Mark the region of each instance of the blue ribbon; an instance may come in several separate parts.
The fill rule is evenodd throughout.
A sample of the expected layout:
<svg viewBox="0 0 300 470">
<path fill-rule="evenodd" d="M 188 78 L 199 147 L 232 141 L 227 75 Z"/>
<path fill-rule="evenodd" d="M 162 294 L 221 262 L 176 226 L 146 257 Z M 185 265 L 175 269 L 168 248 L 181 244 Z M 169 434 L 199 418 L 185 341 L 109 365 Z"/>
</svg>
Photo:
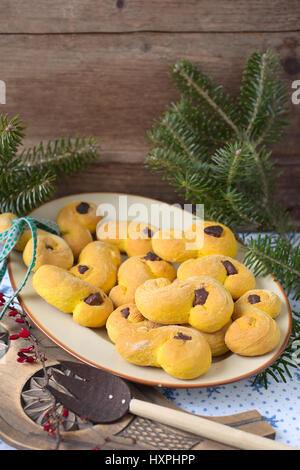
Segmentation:
<svg viewBox="0 0 300 470">
<path fill-rule="evenodd" d="M 35 265 L 36 260 L 37 238 L 37 229 L 39 228 L 54 234 L 56 235 L 60 235 L 60 230 L 58 225 L 54 222 L 48 220 L 30 216 L 26 217 L 23 217 L 14 219 L 10 228 L 0 234 L 0 242 L 4 245 L 0 255 L 0 263 L 2 263 L 0 271 L 0 285 L 7 270 L 7 264 L 8 256 L 15 247 L 20 237 L 24 232 L 26 228 L 30 227 L 33 243 L 33 248 L 32 257 L 25 276 L 20 285 L 11 297 L 6 302 L 0 314 L 0 321 L 13 301 L 17 296 L 26 283 L 30 273 Z"/>
</svg>

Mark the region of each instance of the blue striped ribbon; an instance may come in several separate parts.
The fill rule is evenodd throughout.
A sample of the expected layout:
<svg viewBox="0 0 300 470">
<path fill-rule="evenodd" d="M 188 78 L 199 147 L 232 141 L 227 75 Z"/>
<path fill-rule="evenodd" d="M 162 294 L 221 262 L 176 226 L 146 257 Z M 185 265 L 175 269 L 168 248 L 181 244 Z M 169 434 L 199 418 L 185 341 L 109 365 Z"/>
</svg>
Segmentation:
<svg viewBox="0 0 300 470">
<path fill-rule="evenodd" d="M 27 216 L 25 217 L 17 218 L 12 221 L 12 226 L 0 234 L 0 243 L 4 244 L 0 256 L 1 269 L 0 270 L 0 285 L 6 272 L 8 256 L 15 247 L 21 235 L 24 233 L 25 229 L 29 227 L 31 231 L 33 243 L 33 250 L 32 257 L 25 276 L 20 285 L 11 297 L 6 302 L 0 314 L 0 320 L 26 283 L 30 273 L 35 265 L 37 244 L 37 229 L 39 228 L 54 234 L 59 235 L 60 233 L 59 227 L 55 222 L 35 217 Z"/>
</svg>

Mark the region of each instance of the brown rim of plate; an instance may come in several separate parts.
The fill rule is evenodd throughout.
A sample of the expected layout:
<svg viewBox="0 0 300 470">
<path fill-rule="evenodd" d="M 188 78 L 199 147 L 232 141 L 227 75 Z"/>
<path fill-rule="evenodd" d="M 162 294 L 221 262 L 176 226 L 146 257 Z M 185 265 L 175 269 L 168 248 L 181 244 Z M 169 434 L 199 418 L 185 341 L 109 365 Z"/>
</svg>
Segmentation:
<svg viewBox="0 0 300 470">
<path fill-rule="evenodd" d="M 217 381 L 198 384 L 192 384 L 187 380 L 185 384 L 159 382 L 140 379 L 123 374 L 117 373 L 86 359 L 66 346 L 54 337 L 38 322 L 34 315 L 25 304 L 20 294 L 17 296 L 18 300 L 22 307 L 36 326 L 53 342 L 74 357 L 87 364 L 106 371 L 129 381 L 151 386 L 171 388 L 200 388 L 225 385 L 231 383 L 254 376 L 272 364 L 281 354 L 284 350 L 288 342 L 292 327 L 292 314 L 290 304 L 288 299 L 281 284 L 276 280 L 274 275 L 270 274 L 278 286 L 282 293 L 287 307 L 289 318 L 289 323 L 287 333 L 279 350 L 265 363 L 260 367 L 248 373 L 227 380 L 216 382 Z M 132 195 L 124 193 L 94 192 L 89 193 L 81 193 L 83 194 L 95 194 L 99 195 L 104 194 L 125 195 L 131 197 L 143 198 L 157 202 L 170 205 L 168 203 L 144 196 Z M 16 290 L 17 288 L 11 268 L 10 257 L 8 259 L 8 270 L 9 276 L 13 289 Z M 76 198 L 82 196 L 79 194 L 74 194 L 60 197 L 55 199 L 56 200 L 64 199 L 68 197 Z M 50 204 L 55 201 L 53 200 L 52 200 L 38 207 L 41 207 Z"/>
</svg>

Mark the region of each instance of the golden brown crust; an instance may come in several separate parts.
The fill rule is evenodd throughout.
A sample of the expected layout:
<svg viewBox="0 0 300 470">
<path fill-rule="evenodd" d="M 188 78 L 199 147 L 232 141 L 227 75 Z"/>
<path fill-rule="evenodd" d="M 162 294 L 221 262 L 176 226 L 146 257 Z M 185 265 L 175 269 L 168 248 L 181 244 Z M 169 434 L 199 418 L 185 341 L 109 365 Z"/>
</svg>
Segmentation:
<svg viewBox="0 0 300 470">
<path fill-rule="evenodd" d="M 70 269 L 71 274 L 93 285 L 102 289 L 107 293 L 110 291 L 115 284 L 117 279 L 117 271 L 121 261 L 120 253 L 117 247 L 111 244 L 99 241 L 93 241 L 84 247 L 79 256 L 77 264 Z"/>
<path fill-rule="evenodd" d="M 149 224 L 143 222 L 129 221 L 110 221 L 99 224 L 97 231 L 97 239 L 103 241 L 116 245 L 120 251 L 125 253 L 129 256 L 145 256 L 147 253 L 152 251 L 152 237 L 157 229 Z"/>
<path fill-rule="evenodd" d="M 92 235 L 95 233 L 98 222 L 103 218 L 96 215 L 97 210 L 97 206 L 91 202 L 77 201 L 72 201 L 66 205 L 60 210 L 57 218 L 57 222 L 60 228 L 64 240 L 68 243 L 72 250 L 75 259 L 77 259 L 83 248 L 89 243 L 93 241 Z"/>
<path fill-rule="evenodd" d="M 233 317 L 233 319 L 236 319 L 243 315 L 245 311 L 247 311 L 248 307 L 251 306 L 258 308 L 268 314 L 273 318 L 276 318 L 279 314 L 281 310 L 281 301 L 279 297 L 274 293 L 268 290 L 258 289 L 253 289 L 248 291 L 239 298 L 235 303 Z"/>
<path fill-rule="evenodd" d="M 171 325 L 165 326 L 161 326 L 145 319 L 134 304 L 126 304 L 115 310 L 109 317 L 106 324 L 108 335 L 115 344 L 118 353 L 127 361 L 140 366 L 151 366 L 163 368 L 168 374 L 181 379 L 192 379 L 201 375 L 207 371 L 211 364 L 211 353 L 210 348 L 207 342 L 201 334 L 193 328 Z"/>
<path fill-rule="evenodd" d="M 128 258 L 120 267 L 118 271 L 118 285 L 112 288 L 110 292 L 110 297 L 116 307 L 117 307 L 126 303 L 134 303 L 136 289 L 146 281 L 152 279 L 163 277 L 171 281 L 175 280 L 176 274 L 176 269 L 169 263 L 160 259 L 151 253 L 150 252 L 145 256 L 136 256 Z"/>
<path fill-rule="evenodd" d="M 225 342 L 228 348 L 234 353 L 245 356 L 256 356 L 265 354 L 271 351 L 278 345 L 280 338 L 280 331 L 276 322 L 267 314 L 261 310 L 253 306 L 249 306 L 242 316 L 236 319 L 229 327 L 225 335 Z"/>
<path fill-rule="evenodd" d="M 221 255 L 209 255 L 200 258 L 187 260 L 179 266 L 177 273 L 177 279 L 184 280 L 192 276 L 211 276 L 223 284 L 230 293 L 233 299 L 237 299 L 250 289 L 255 288 L 255 277 L 249 269 L 237 260 L 227 256 Z"/>
<path fill-rule="evenodd" d="M 105 325 L 106 319 L 113 310 L 113 306 L 111 301 L 102 289 L 96 287 L 74 276 L 68 271 L 53 265 L 42 265 L 35 273 L 33 277 L 33 287 L 40 296 L 50 304 L 66 313 L 73 313 L 73 319 L 77 322 L 84 326 L 96 328 Z"/>
<path fill-rule="evenodd" d="M 60 237 L 49 233 L 44 234 L 46 235 L 37 235 L 36 259 L 35 264 L 32 270 L 35 272 L 41 266 L 45 264 L 49 264 L 61 267 L 61 268 L 68 269 L 72 266 L 74 260 L 73 258 L 73 254 L 68 244 Z M 26 266 L 29 266 L 31 262 L 33 250 L 33 241 L 31 237 L 24 248 L 23 255 L 23 259 Z"/>
<path fill-rule="evenodd" d="M 226 226 L 218 222 L 208 221 L 204 221 L 203 224 L 198 222 L 189 227 L 185 232 L 173 229 L 156 231 L 152 241 L 153 251 L 162 258 L 170 262 L 180 263 L 189 259 L 214 254 L 221 254 L 226 256 L 235 257 L 237 252 L 237 242 L 232 231 Z"/>
<path fill-rule="evenodd" d="M 135 302 L 138 308 L 144 316 L 150 320 L 165 324 L 183 324 L 188 323 L 201 331 L 212 332 L 216 331 L 223 327 L 230 319 L 233 311 L 233 301 L 227 289 L 219 282 L 213 278 L 206 276 L 197 276 L 184 280 L 176 280 L 172 283 L 166 279 L 161 278 L 147 281 L 136 290 L 135 298 Z"/>
<path fill-rule="evenodd" d="M 226 344 L 225 341 L 225 336 L 226 332 L 230 325 L 231 325 L 232 321 L 230 320 L 229 322 L 225 324 L 222 328 L 212 333 L 208 333 L 201 331 L 201 334 L 204 336 L 208 343 L 211 349 L 212 355 L 213 357 L 217 357 L 223 355 L 229 351 L 229 349 Z"/>
</svg>

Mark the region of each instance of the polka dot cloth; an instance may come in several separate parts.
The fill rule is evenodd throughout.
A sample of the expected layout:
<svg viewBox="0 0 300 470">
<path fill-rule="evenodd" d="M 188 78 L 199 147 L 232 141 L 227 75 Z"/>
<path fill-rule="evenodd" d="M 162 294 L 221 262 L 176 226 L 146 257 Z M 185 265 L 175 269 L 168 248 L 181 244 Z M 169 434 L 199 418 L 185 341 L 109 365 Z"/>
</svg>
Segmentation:
<svg viewBox="0 0 300 470">
<path fill-rule="evenodd" d="M 228 385 L 198 389 L 162 389 L 164 395 L 185 410 L 205 416 L 221 416 L 244 412 L 255 409 L 264 417 L 276 431 L 276 440 L 280 442 L 300 448 L 300 425 L 299 421 L 300 407 L 300 372 L 295 371 L 291 379 L 287 379 L 287 383 L 272 381 L 267 390 L 262 386 L 252 385 L 253 379 L 247 379 Z"/>
<path fill-rule="evenodd" d="M 245 379 L 235 383 L 222 386 L 194 389 L 174 389 L 166 388 L 160 389 L 166 397 L 185 410 L 205 416 L 221 416 L 244 412 L 254 409 L 258 411 L 270 424 L 276 430 L 276 441 L 300 448 L 300 369 L 290 368 L 292 377 L 287 379 L 286 384 L 281 380 L 278 384 L 272 378 L 267 390 L 262 386 L 257 385 L 252 385 L 254 379 Z M 0 290 L 5 293 L 11 293 L 10 283 L 7 274 L 1 286 Z M 290 304 L 294 311 L 300 311 L 300 302 Z M 12 449 L 4 443 L 0 441 L 0 450 Z"/>
</svg>

